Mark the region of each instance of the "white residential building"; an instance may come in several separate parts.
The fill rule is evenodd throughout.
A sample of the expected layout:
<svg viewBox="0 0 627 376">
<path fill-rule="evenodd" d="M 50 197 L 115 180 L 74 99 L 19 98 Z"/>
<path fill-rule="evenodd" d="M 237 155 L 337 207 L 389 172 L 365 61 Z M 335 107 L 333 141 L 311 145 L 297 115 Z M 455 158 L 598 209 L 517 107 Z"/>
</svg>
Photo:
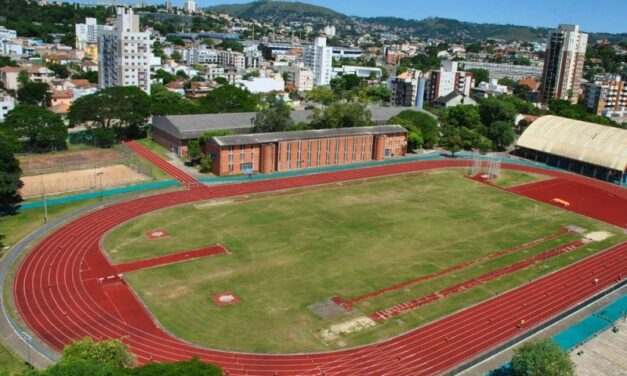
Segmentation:
<svg viewBox="0 0 627 376">
<path fill-rule="evenodd" d="M 382 76 L 382 72 L 381 68 L 375 67 L 352 66 L 345 65 L 341 67 L 333 68 L 333 72 L 332 77 L 334 78 L 339 75 L 349 75 L 353 74 L 363 79 L 368 79 L 373 75 L 375 79 L 380 80 Z"/>
<path fill-rule="evenodd" d="M 330 38 L 334 38 L 336 34 L 336 30 L 335 26 L 330 25 L 324 27 L 323 32 L 326 36 Z"/>
<path fill-rule="evenodd" d="M 114 30 L 103 30 L 98 37 L 99 45 L 99 87 L 104 88 L 118 86 L 136 86 L 150 94 L 151 37 L 149 32 L 140 32 L 139 16 L 134 14 L 132 9 L 117 7 L 117 22 Z"/>
<path fill-rule="evenodd" d="M 232 67 L 240 71 L 245 69 L 245 58 L 243 54 L 239 52 L 233 51 L 230 49 L 222 51 L 218 51 L 219 64 L 225 67 Z"/>
<path fill-rule="evenodd" d="M 0 122 L 3 122 L 6 117 L 7 113 L 15 108 L 15 100 L 13 97 L 1 90 L 0 91 Z"/>
<path fill-rule="evenodd" d="M 184 5 L 184 12 L 190 14 L 196 12 L 196 4 L 195 0 L 185 0 Z"/>
<path fill-rule="evenodd" d="M 311 68 L 305 67 L 301 65 L 296 64 L 289 66 L 282 66 L 277 69 L 281 74 L 285 74 L 286 81 L 285 83 L 289 85 L 293 85 L 298 91 L 304 92 L 312 90 L 314 86 L 314 74 Z"/>
<path fill-rule="evenodd" d="M 320 86 L 329 85 L 331 80 L 332 70 L 333 48 L 326 45 L 326 38 L 322 37 L 317 37 L 313 45 L 304 46 L 304 58 L 305 66 L 312 68 L 314 75 L 314 86 Z"/>
<path fill-rule="evenodd" d="M 75 31 L 76 39 L 75 48 L 82 50 L 86 49 L 90 45 L 97 44 L 98 40 L 98 35 L 101 30 L 113 30 L 113 26 L 103 25 L 98 25 L 96 18 L 85 17 L 85 23 L 81 24 L 75 24 Z"/>
<path fill-rule="evenodd" d="M 444 97 L 454 92 L 458 93 L 465 97 L 469 97 L 472 84 L 472 75 L 470 72 L 458 71 L 458 62 L 446 60 L 441 63 L 440 70 L 434 70 L 429 72 L 429 78 L 427 81 L 426 93 L 426 98 L 430 103 L 437 99 L 437 98 Z"/>
<path fill-rule="evenodd" d="M 254 94 L 261 93 L 267 93 L 275 91 L 283 91 L 285 83 L 281 77 L 279 76 L 273 78 L 267 78 L 259 77 L 253 78 L 246 80 L 241 80 L 237 81 L 237 86 L 243 89 L 246 89 L 250 92 Z"/>
<path fill-rule="evenodd" d="M 17 38 L 17 34 L 15 30 L 8 29 L 4 26 L 0 26 L 0 40 L 13 40 Z"/>
</svg>

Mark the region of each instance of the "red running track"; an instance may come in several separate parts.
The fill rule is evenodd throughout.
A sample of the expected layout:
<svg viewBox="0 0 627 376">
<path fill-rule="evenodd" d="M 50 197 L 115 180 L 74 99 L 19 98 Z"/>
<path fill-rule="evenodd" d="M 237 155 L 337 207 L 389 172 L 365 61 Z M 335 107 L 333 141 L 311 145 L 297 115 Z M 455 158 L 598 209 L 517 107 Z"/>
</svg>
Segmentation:
<svg viewBox="0 0 627 376">
<path fill-rule="evenodd" d="M 100 241 L 107 232 L 122 223 L 145 213 L 182 203 L 320 184 L 439 168 L 467 166 L 467 161 L 443 160 L 417 163 L 409 163 L 237 184 L 159 194 L 105 207 L 66 224 L 49 234 L 27 254 L 16 272 L 14 284 L 14 298 L 20 316 L 35 334 L 55 350 L 61 350 L 64 345 L 85 336 L 91 336 L 98 339 L 120 338 L 129 345 L 139 362 L 180 360 L 196 356 L 205 361 L 219 364 L 231 375 L 352 375 L 429 375 L 441 373 L 521 333 L 515 324 L 524 318 L 528 329 L 539 324 L 590 296 L 616 283 L 619 276 L 627 274 L 627 242 L 600 253 L 543 278 L 395 338 L 370 345 L 341 351 L 308 354 L 276 355 L 236 353 L 202 348 L 173 337 L 158 326 L 125 283 L 100 284 L 97 279 L 115 274 L 115 267 L 109 263 L 99 247 Z M 503 168 L 532 171 L 584 182 L 616 193 L 617 200 L 627 199 L 622 189 L 574 175 L 504 164 Z M 590 283 L 595 277 L 599 284 Z"/>
<path fill-rule="evenodd" d="M 164 160 L 155 154 L 138 143 L 133 140 L 131 141 L 127 141 L 125 144 L 137 153 L 152 163 L 165 172 L 181 182 L 187 185 L 191 185 L 198 184 L 198 182 L 195 178 L 183 171 L 174 166 L 170 163 Z"/>
<path fill-rule="evenodd" d="M 559 207 L 563 207 L 561 205 L 552 201 L 555 197 L 570 202 L 569 210 L 575 211 L 586 216 L 602 220 L 621 227 L 627 227 L 627 200 L 618 200 L 615 192 L 611 191 L 607 191 L 598 186 L 592 186 L 583 182 L 563 177 L 558 177 L 554 179 L 539 181 L 510 188 L 509 190 L 518 194 Z"/>
<path fill-rule="evenodd" d="M 220 254 L 224 254 L 228 253 L 227 249 L 221 245 L 216 245 L 209 247 L 200 249 L 181 252 L 131 262 L 116 264 L 114 265 L 118 272 L 122 273 L 135 271 L 160 266 L 187 261 L 189 261 L 205 257 Z"/>
</svg>

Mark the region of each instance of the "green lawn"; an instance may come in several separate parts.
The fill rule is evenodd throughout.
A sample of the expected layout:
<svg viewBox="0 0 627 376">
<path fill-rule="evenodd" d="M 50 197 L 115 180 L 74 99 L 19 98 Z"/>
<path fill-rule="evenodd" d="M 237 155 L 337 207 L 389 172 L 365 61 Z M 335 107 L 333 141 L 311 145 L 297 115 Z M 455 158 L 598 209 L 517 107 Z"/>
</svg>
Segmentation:
<svg viewBox="0 0 627 376">
<path fill-rule="evenodd" d="M 531 183 L 537 181 L 548 179 L 548 176 L 544 175 L 526 172 L 517 171 L 509 170 L 502 170 L 497 178 L 492 181 L 492 183 L 498 186 L 503 187 L 510 187 L 523 184 Z"/>
<path fill-rule="evenodd" d="M 127 274 L 126 278 L 165 327 L 176 335 L 197 343 L 224 349 L 257 352 L 303 352 L 359 345 L 402 333 L 428 321 L 475 303 L 626 239 L 625 235 L 616 228 L 464 178 L 460 170 L 441 170 L 425 176 L 415 175 L 391 177 L 359 183 L 334 185 L 282 195 L 267 195 L 250 200 L 214 206 L 187 205 L 152 213 L 125 224 L 111 232 L 103 244 L 111 258 L 119 262 L 139 259 L 221 243 L 232 253 Z M 573 252 L 431 304 L 367 330 L 323 343 L 316 334 L 351 315 L 322 320 L 307 308 L 334 295 L 351 298 L 554 233 L 563 225 L 577 225 L 586 229 L 610 231 L 614 236 L 602 242 L 592 243 Z M 576 235 L 568 234 L 553 241 L 442 277 L 358 304 L 353 316 L 374 312 L 518 261 L 575 239 Z M 214 294 L 232 290 L 243 299 L 237 306 L 218 308 L 211 299 Z M 147 241 L 144 232 L 163 227 L 171 236 L 166 239 Z"/>
<path fill-rule="evenodd" d="M 5 347 L 4 343 L 0 342 L 0 375 L 16 375 L 21 374 L 27 370 L 25 366 L 24 361 L 20 359 Z"/>
</svg>

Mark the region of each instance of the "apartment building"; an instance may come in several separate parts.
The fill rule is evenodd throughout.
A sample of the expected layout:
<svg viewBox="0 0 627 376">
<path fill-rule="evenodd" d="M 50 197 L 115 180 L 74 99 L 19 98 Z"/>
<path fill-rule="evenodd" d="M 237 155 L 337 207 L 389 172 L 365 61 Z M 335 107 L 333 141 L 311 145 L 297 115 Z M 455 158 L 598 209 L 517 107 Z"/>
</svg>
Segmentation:
<svg viewBox="0 0 627 376">
<path fill-rule="evenodd" d="M 581 80 L 583 72 L 588 35 L 580 32 L 578 25 L 559 25 L 558 28 L 550 31 L 547 39 L 547 47 L 543 71 L 540 98 L 541 102 L 546 104 L 552 99 L 558 99 L 567 100 L 573 103 L 577 103 L 578 98 L 581 93 Z"/>
<path fill-rule="evenodd" d="M 425 99 L 431 103 L 435 100 L 441 97 L 444 97 L 454 92 L 460 94 L 465 97 L 469 97 L 472 84 L 472 73 L 458 70 L 458 62 L 445 60 L 447 61 L 442 61 L 440 70 L 428 72 L 425 94 Z"/>
<path fill-rule="evenodd" d="M 289 66 L 284 66 L 278 67 L 279 73 L 284 74 L 286 79 L 285 84 L 294 86 L 298 91 L 304 92 L 312 90 L 314 86 L 314 74 L 312 69 L 299 64 L 294 64 Z"/>
<path fill-rule="evenodd" d="M 506 77 L 516 80 L 520 80 L 529 77 L 533 77 L 540 78 L 542 75 L 543 66 L 532 65 L 528 66 L 499 63 L 492 63 L 468 61 L 462 62 L 464 70 L 477 69 L 483 69 L 488 71 L 491 79 L 500 79 Z"/>
<path fill-rule="evenodd" d="M 592 112 L 598 115 L 609 117 L 618 117 L 627 116 L 627 85 L 623 77 L 616 75 L 608 74 L 601 80 L 590 83 L 585 86 L 585 98 L 584 102 L 588 111 Z"/>
<path fill-rule="evenodd" d="M 103 88 L 119 86 L 136 86 L 150 94 L 151 38 L 150 32 L 140 32 L 139 16 L 134 14 L 132 9 L 118 6 L 116 24 L 113 30 L 102 30 L 98 37 L 99 61 L 99 87 Z"/>
<path fill-rule="evenodd" d="M 98 44 L 98 33 L 104 30 L 112 31 L 114 28 L 113 26 L 105 25 L 99 25 L 96 18 L 86 17 L 85 19 L 85 23 L 79 23 L 75 24 L 75 32 L 76 38 L 75 45 L 76 49 L 85 50 Z M 97 59 L 97 55 L 93 58 Z"/>
<path fill-rule="evenodd" d="M 306 67 L 312 68 L 314 75 L 314 86 L 322 86 L 329 85 L 332 77 L 332 70 L 333 48 L 326 45 L 327 39 L 324 37 L 317 37 L 313 45 L 304 46 L 304 62 Z"/>
</svg>

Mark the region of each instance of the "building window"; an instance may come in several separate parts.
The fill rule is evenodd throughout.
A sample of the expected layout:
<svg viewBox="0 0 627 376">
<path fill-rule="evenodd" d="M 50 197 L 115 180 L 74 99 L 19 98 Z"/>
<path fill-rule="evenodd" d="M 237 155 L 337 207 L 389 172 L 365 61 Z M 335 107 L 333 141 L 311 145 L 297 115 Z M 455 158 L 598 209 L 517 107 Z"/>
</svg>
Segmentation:
<svg viewBox="0 0 627 376">
<path fill-rule="evenodd" d="M 317 149 L 317 162 L 316 166 L 320 166 L 321 156 L 321 148 L 322 140 L 318 140 Z"/>
<path fill-rule="evenodd" d="M 302 152 L 302 141 L 298 141 L 297 158 L 296 168 L 299 169 L 301 168 Z"/>
<path fill-rule="evenodd" d="M 287 163 L 286 168 L 288 171 L 291 167 L 291 155 L 292 155 L 291 151 L 292 147 L 292 143 L 290 142 L 288 142 L 287 147 Z"/>
<path fill-rule="evenodd" d="M 357 146 L 357 137 L 354 137 L 353 140 L 353 144 L 352 161 L 354 162 L 356 160 Z"/>
<path fill-rule="evenodd" d="M 308 142 L 307 159 L 307 167 L 311 167 L 311 156 L 312 142 L 310 139 Z"/>
<path fill-rule="evenodd" d="M 336 166 L 339 162 L 339 158 L 340 140 L 336 138 L 334 141 L 336 146 L 335 153 L 334 163 Z"/>
<path fill-rule="evenodd" d="M 229 171 L 231 174 L 234 170 L 234 166 L 232 162 L 230 162 L 228 166 Z"/>
<path fill-rule="evenodd" d="M 330 157 L 331 143 L 331 139 L 327 139 L 326 144 L 326 165 L 329 165 L 330 163 Z"/>
<path fill-rule="evenodd" d="M 362 137 L 361 152 L 361 160 L 363 161 L 365 158 L 365 149 L 367 137 L 365 136 Z"/>
<path fill-rule="evenodd" d="M 344 150 L 343 163 L 347 163 L 348 155 L 348 138 L 344 138 Z"/>
</svg>

